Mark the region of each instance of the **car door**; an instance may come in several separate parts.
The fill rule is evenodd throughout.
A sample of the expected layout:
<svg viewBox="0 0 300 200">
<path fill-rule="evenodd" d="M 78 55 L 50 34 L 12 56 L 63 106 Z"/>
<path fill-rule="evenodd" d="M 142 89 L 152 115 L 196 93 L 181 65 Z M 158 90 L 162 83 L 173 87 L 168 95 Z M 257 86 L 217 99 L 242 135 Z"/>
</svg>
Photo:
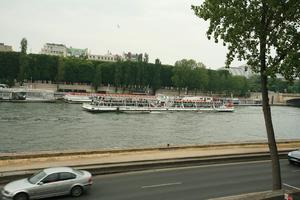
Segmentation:
<svg viewBox="0 0 300 200">
<path fill-rule="evenodd" d="M 35 195 L 36 197 L 41 198 L 47 197 L 56 196 L 58 192 L 58 187 L 59 177 L 59 173 L 52 173 L 54 174 L 50 174 L 43 179 L 38 183 L 38 187 L 36 188 Z"/>
<path fill-rule="evenodd" d="M 63 172 L 59 173 L 59 187 L 57 188 L 60 195 L 61 194 L 69 194 L 71 189 L 74 184 L 75 182 L 76 184 L 76 175 L 74 173 L 68 172 Z"/>
</svg>

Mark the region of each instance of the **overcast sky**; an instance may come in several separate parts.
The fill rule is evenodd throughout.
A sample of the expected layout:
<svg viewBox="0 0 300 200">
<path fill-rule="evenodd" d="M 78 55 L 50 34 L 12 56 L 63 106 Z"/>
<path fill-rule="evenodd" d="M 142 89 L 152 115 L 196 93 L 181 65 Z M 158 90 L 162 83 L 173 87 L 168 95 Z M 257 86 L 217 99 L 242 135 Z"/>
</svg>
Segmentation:
<svg viewBox="0 0 300 200">
<path fill-rule="evenodd" d="M 0 41 L 8 45 L 12 45 L 15 51 L 19 51 L 22 37 L 26 37 L 28 41 L 28 52 L 38 53 L 45 43 L 60 43 L 77 48 L 88 48 L 91 54 L 105 54 L 109 51 L 114 54 L 121 54 L 124 52 L 141 53 L 148 52 L 151 63 L 158 57 L 163 64 L 173 64 L 178 60 L 185 58 L 202 62 L 209 68 L 215 69 L 224 66 L 226 55 L 226 47 L 223 47 L 221 43 L 215 44 L 212 40 L 208 40 L 206 36 L 206 31 L 208 27 L 208 23 L 201 19 L 195 16 L 191 9 L 191 5 L 200 5 L 204 0 L 92 0 L 0 0 Z M 237 61 L 232 64 L 233 67 L 243 64 Z"/>
</svg>

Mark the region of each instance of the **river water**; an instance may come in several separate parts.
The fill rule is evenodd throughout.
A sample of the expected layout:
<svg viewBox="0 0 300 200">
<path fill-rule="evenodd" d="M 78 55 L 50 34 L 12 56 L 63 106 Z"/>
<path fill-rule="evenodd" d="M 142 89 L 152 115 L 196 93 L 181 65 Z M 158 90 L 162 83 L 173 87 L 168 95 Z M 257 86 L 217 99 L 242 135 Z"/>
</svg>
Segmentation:
<svg viewBox="0 0 300 200">
<path fill-rule="evenodd" d="M 15 152 L 51 151 L 70 150 L 120 149 L 132 148 L 155 147 L 163 147 L 168 144 L 173 145 L 194 145 L 231 142 L 229 143 L 267 140 L 263 116 L 261 107 L 237 107 L 235 112 L 231 113 L 202 113 L 188 112 L 166 113 L 136 114 L 118 114 L 114 113 L 92 114 L 82 110 L 80 105 L 60 103 L 0 103 L 0 153 Z M 277 106 L 272 108 L 272 113 L 275 132 L 277 139 L 300 139 L 300 108 Z"/>
</svg>

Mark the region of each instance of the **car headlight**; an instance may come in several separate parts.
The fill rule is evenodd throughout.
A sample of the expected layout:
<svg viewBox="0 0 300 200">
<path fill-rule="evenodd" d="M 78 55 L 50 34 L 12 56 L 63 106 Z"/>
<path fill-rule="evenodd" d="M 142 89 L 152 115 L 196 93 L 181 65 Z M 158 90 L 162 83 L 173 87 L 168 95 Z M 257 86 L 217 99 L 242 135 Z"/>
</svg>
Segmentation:
<svg viewBox="0 0 300 200">
<path fill-rule="evenodd" d="M 289 151 L 288 156 L 291 156 L 292 154 L 292 152 L 290 152 Z"/>
<path fill-rule="evenodd" d="M 7 195 L 11 195 L 11 193 L 9 191 L 5 190 L 3 190 L 3 194 Z"/>
</svg>

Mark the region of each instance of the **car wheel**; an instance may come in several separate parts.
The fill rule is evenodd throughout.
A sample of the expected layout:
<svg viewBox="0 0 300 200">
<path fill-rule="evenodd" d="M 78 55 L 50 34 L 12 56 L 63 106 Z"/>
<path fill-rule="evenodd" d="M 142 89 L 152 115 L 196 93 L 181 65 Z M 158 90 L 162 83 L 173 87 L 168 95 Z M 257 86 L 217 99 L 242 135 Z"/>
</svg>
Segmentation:
<svg viewBox="0 0 300 200">
<path fill-rule="evenodd" d="M 25 193 L 17 193 L 19 194 L 15 195 L 13 199 L 16 200 L 28 200 L 29 199 L 27 194 Z"/>
<path fill-rule="evenodd" d="M 71 196 L 76 197 L 78 197 L 82 195 L 83 191 L 82 187 L 80 186 L 76 186 L 72 188 L 71 191 Z"/>
</svg>

